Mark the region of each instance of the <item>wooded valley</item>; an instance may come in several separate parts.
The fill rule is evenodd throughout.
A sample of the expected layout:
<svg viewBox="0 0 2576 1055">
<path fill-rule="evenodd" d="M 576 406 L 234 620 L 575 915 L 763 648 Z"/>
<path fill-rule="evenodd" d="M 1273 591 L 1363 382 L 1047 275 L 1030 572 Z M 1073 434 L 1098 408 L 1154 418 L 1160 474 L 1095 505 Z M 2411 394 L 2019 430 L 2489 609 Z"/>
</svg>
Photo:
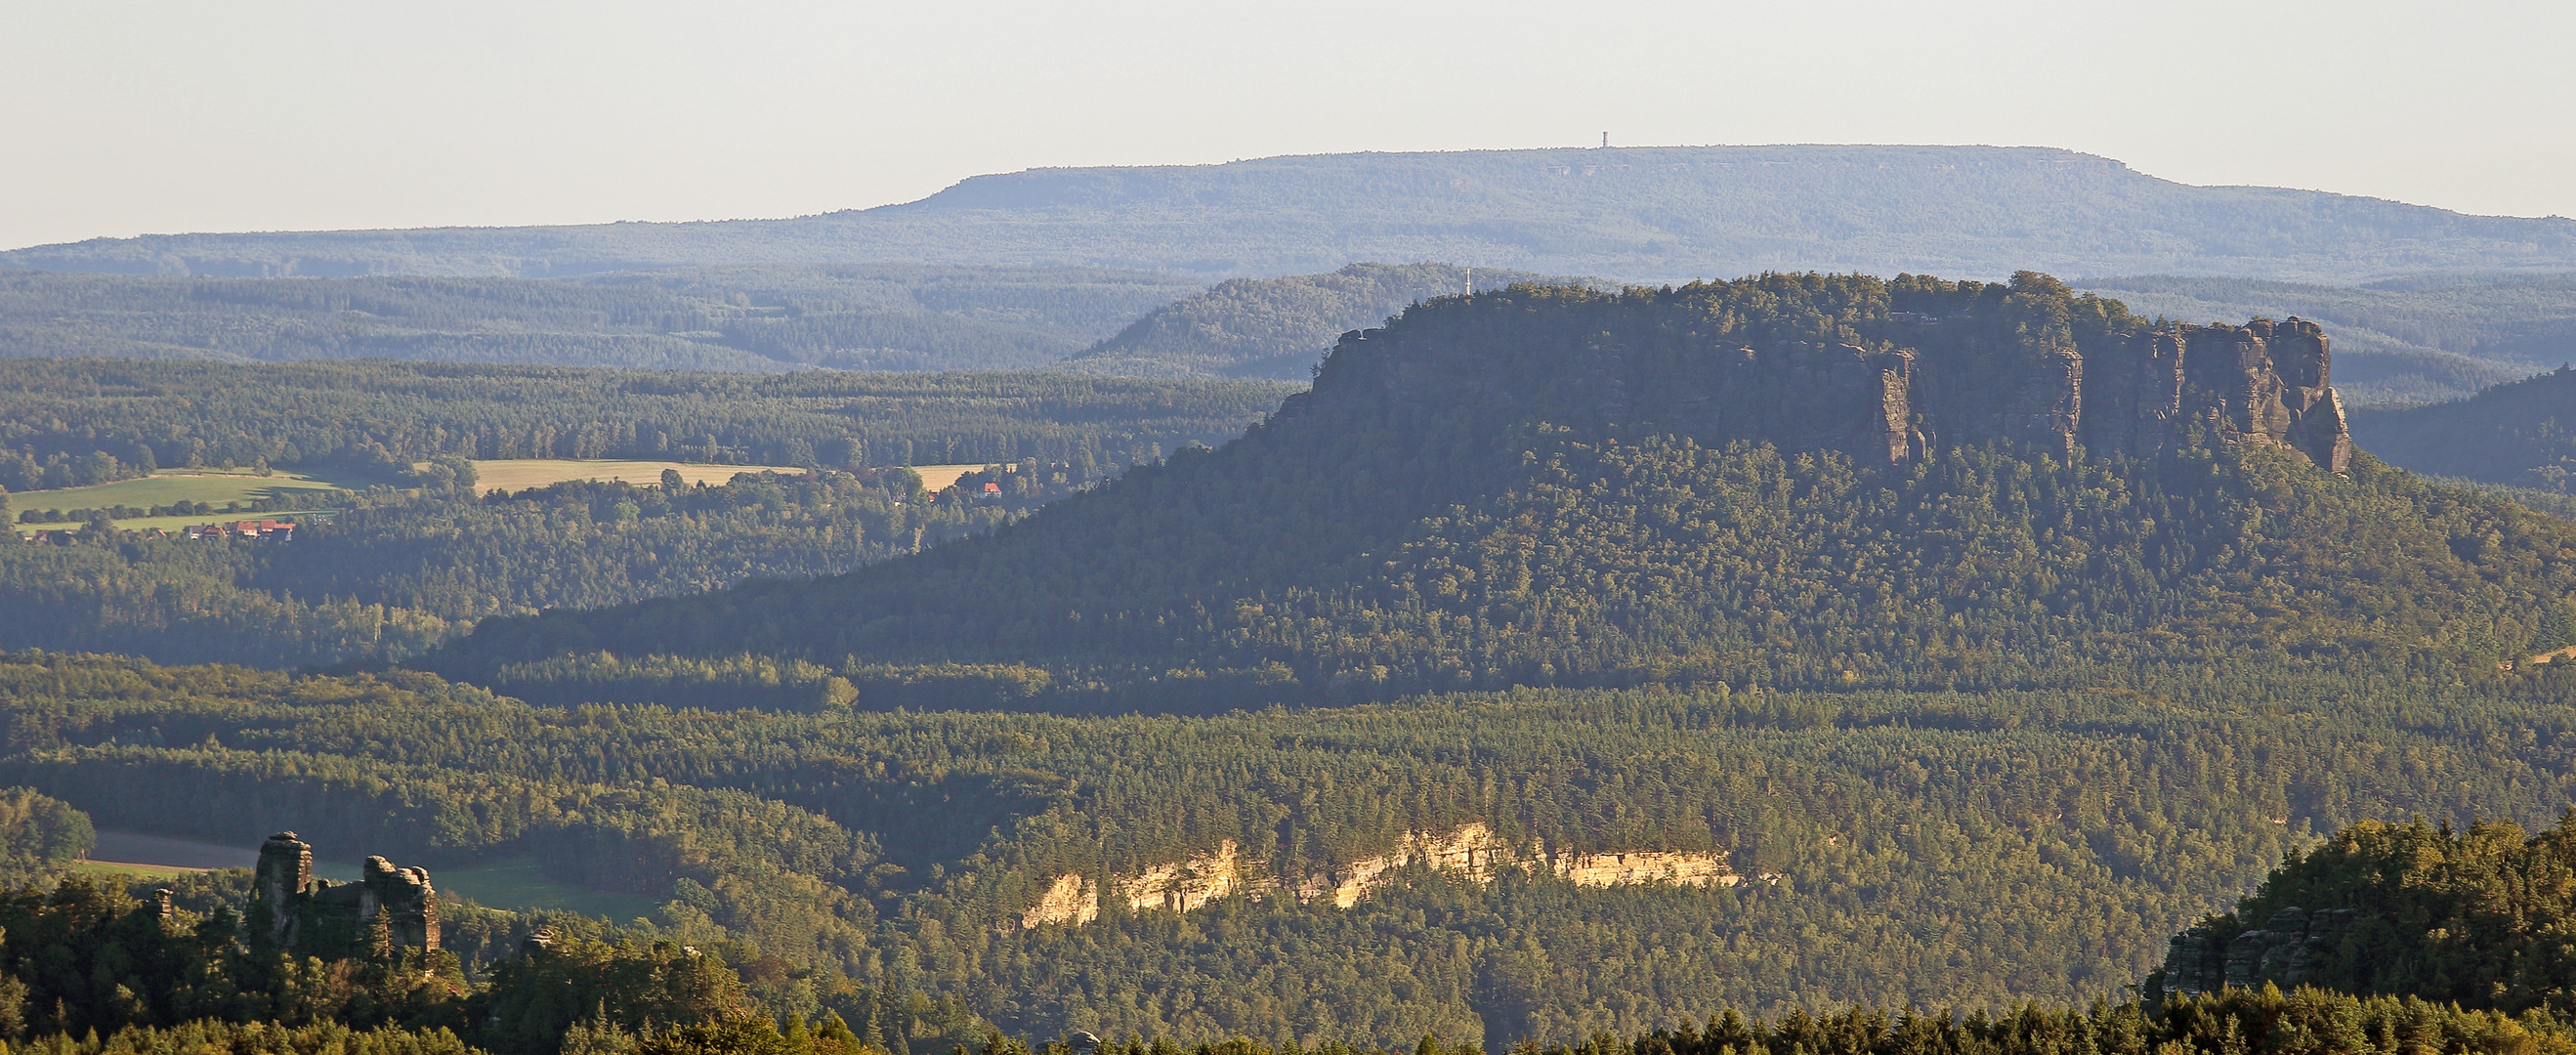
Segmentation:
<svg viewBox="0 0 2576 1055">
<path fill-rule="evenodd" d="M 1430 299 L 1335 345 L 1311 385 L 1022 373 L 748 375 L 368 362 L 263 366 L 86 359 L 0 363 L 1 482 L 92 483 L 175 465 L 333 465 L 383 482 L 328 492 L 292 540 L 155 538 L 100 518 L 38 546 L 1 535 L 0 870 L 28 886 L 0 901 L 0 1040 L 53 1049 L 626 1055 L 640 1051 L 1022 1055 L 1083 1030 L 1125 1055 L 1531 1048 L 1586 1055 L 1947 1051 L 2534 1051 L 2576 1048 L 2561 930 L 2568 804 L 2576 802 L 2576 664 L 2548 661 L 2576 642 L 2576 526 L 2514 499 L 2397 469 L 2335 395 L 2329 334 L 2299 319 L 2179 326 L 2031 272 L 2003 283 L 1799 274 L 1632 290 L 1527 284 Z M 135 881 L 73 860 L 108 831 L 261 848 L 290 831 L 335 865 L 382 855 L 381 883 L 527 861 L 549 882 L 654 906 L 637 917 L 446 900 L 434 949 L 355 916 L 326 949 L 244 870 Z M 491 494 L 469 458 L 626 457 L 805 468 L 712 484 L 580 482 Z M 2452 475 L 2553 490 L 2542 389 L 2555 375 L 2498 391 L 2477 415 L 2504 436 Z M 985 464 L 933 493 L 907 465 Z"/>
</svg>

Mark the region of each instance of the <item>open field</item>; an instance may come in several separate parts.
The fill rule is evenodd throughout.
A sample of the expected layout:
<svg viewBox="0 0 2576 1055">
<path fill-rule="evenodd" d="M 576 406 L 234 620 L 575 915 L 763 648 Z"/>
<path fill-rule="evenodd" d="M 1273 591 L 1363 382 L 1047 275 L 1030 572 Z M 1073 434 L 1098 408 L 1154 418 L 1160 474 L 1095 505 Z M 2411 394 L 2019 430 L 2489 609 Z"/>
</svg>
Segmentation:
<svg viewBox="0 0 2576 1055">
<path fill-rule="evenodd" d="M 979 471 L 985 468 L 984 464 L 951 464 L 947 465 L 915 466 L 910 468 L 922 478 L 925 489 L 936 492 L 954 486 L 957 479 L 966 473 Z"/>
<path fill-rule="evenodd" d="M 153 880 L 172 879 L 184 874 L 209 871 L 209 869 L 166 865 L 84 860 L 73 863 L 71 870 L 77 874 L 131 880 L 138 879 Z"/>
<path fill-rule="evenodd" d="M 516 857 L 481 862 L 475 865 L 432 870 L 431 883 L 438 891 L 470 900 L 488 907 L 515 910 L 542 908 L 560 909 L 622 921 L 651 916 L 659 906 L 652 899 L 641 896 L 596 892 L 564 884 L 544 876 L 534 858 Z"/>
<path fill-rule="evenodd" d="M 129 518 L 118 518 L 114 522 L 119 529 L 141 531 L 157 528 L 175 534 L 186 526 L 212 523 L 221 523 L 246 519 L 268 519 L 286 521 L 306 521 L 318 518 L 326 518 L 336 510 L 316 510 L 281 513 L 247 514 L 243 513 Z M 41 523 L 21 523 L 13 525 L 23 537 L 39 530 L 80 528 L 86 522 L 45 522 Z"/>
<path fill-rule="evenodd" d="M 103 862 L 132 862 L 147 867 L 164 867 L 190 871 L 254 866 L 259 858 L 257 845 L 239 846 L 113 829 L 101 829 L 96 832 L 97 841 L 89 856 Z"/>
<path fill-rule="evenodd" d="M 254 501 L 290 491 L 322 491 L 337 488 L 358 488 L 377 482 L 332 471 L 293 471 L 278 469 L 263 477 L 245 471 L 229 473 L 211 470 L 164 470 L 147 477 L 86 487 L 12 493 L 11 501 L 16 510 L 92 508 L 120 505 L 148 508 L 183 501 L 221 504 Z"/>
<path fill-rule="evenodd" d="M 516 459 L 474 461 L 478 488 L 515 491 L 577 480 L 616 480 L 638 484 L 658 483 L 663 469 L 678 469 L 687 483 L 723 484 L 737 473 L 769 471 L 796 475 L 806 470 L 791 466 L 744 465 L 627 460 Z M 935 491 L 951 487 L 960 476 L 986 467 L 983 463 L 911 466 L 922 478 L 927 489 Z"/>
<path fill-rule="evenodd" d="M 800 467 L 687 463 L 666 461 L 545 459 L 474 460 L 477 486 L 485 490 L 516 491 L 579 480 L 615 480 L 638 484 L 657 484 L 664 469 L 677 469 L 687 483 L 723 484 L 739 473 L 769 471 L 796 475 L 806 471 Z"/>
</svg>

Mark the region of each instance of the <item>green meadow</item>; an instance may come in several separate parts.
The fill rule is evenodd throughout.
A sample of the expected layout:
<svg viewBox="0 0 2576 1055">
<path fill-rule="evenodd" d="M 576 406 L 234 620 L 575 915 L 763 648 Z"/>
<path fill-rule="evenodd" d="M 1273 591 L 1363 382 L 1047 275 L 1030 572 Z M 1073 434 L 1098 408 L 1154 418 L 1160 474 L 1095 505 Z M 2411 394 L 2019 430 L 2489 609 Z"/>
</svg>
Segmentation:
<svg viewBox="0 0 2576 1055">
<path fill-rule="evenodd" d="M 248 504 L 296 491 L 315 492 L 358 488 L 381 482 L 345 472 L 273 470 L 265 476 L 246 471 L 168 470 L 145 477 L 86 487 L 21 492 L 10 495 L 10 503 L 19 516 L 31 511 L 89 509 L 125 506 L 145 509 L 185 502 L 203 502 L 219 508 L 235 503 Z M 204 523 L 225 513 L 193 516 L 120 518 L 116 524 L 126 529 L 174 528 L 191 523 Z M 79 522 L 67 516 L 60 520 L 23 522 L 17 525 L 21 531 Z M 269 514 L 280 519 L 291 519 L 291 515 Z"/>
</svg>

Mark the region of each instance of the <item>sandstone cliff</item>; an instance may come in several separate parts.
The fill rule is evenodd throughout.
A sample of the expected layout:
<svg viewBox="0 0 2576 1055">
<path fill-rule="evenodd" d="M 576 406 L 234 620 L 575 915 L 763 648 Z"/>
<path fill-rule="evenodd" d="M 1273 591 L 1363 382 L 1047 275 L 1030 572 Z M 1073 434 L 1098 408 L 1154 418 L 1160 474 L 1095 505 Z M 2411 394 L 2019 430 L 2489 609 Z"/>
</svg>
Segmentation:
<svg viewBox="0 0 2576 1055">
<path fill-rule="evenodd" d="M 382 915 L 395 946 L 429 950 L 439 949 L 441 933 L 436 893 L 424 868 L 398 868 L 381 856 L 366 857 L 359 882 L 339 885 L 312 875 L 312 849 L 291 831 L 274 834 L 262 844 L 254 875 L 252 912 L 255 922 L 265 922 L 264 938 L 279 949 L 341 957 L 363 946 L 369 927 Z"/>
<path fill-rule="evenodd" d="M 1379 388 L 1399 403 L 1438 404 L 1468 398 L 1561 421 L 1587 417 L 1615 424 L 1652 422 L 1707 442 L 1757 439 L 1794 451 L 1830 449 L 1874 465 L 1916 460 L 1938 447 L 2010 441 L 2065 459 L 2077 453 L 2152 455 L 2190 439 L 2285 446 L 2332 472 L 2345 470 L 2352 448 L 2344 410 L 2330 383 L 2331 345 L 2319 325 L 2301 319 L 2253 321 L 2243 326 L 2178 326 L 2097 338 L 2091 350 L 1998 346 L 1991 320 L 1953 320 L 1897 311 L 1884 339 L 1871 346 L 1789 340 L 1765 346 L 1676 342 L 1670 329 L 1643 331 L 1627 342 L 1616 333 L 1550 335 L 1542 340 L 1580 340 L 1579 352 L 1534 365 L 1554 375 L 1539 393 L 1504 390 L 1484 375 L 1499 369 L 1478 355 L 1481 319 L 1470 317 L 1447 329 L 1362 331 L 1345 334 L 1318 382 L 1318 389 Z"/>
<path fill-rule="evenodd" d="M 1262 861 L 1244 858 L 1235 842 L 1225 839 L 1216 850 L 1109 880 L 1109 895 L 1130 911 L 1165 910 L 1183 914 L 1234 894 L 1263 894 L 1284 889 L 1303 904 L 1327 899 L 1337 908 L 1349 909 L 1401 869 L 1417 866 L 1459 875 L 1477 883 L 1489 882 L 1504 868 L 1527 868 L 1552 874 L 1575 885 L 1600 888 L 1653 882 L 1693 886 L 1733 885 L 1740 881 L 1719 853 L 1644 851 L 1546 854 L 1537 843 L 1514 848 L 1480 821 L 1443 832 L 1407 832 L 1390 853 L 1354 859 L 1335 869 L 1283 883 Z M 1020 919 L 1021 927 L 1089 923 L 1099 918 L 1102 895 L 1100 884 L 1090 877 L 1069 873 L 1052 877 Z"/>
</svg>

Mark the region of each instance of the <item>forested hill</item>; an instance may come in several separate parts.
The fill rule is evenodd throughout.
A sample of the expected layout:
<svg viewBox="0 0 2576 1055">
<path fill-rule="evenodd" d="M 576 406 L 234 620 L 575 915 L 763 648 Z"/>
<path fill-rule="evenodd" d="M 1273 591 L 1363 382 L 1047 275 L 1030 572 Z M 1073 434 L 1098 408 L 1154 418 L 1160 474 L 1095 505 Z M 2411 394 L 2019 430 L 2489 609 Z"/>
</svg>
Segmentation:
<svg viewBox="0 0 2576 1055">
<path fill-rule="evenodd" d="M 2356 415 L 2355 425 L 2374 447 L 2387 450 L 2391 459 L 2418 471 L 2564 494 L 2576 493 L 2576 371 L 2563 367 L 2552 372 L 2495 387 L 2464 400 L 2411 408 L 2370 411 Z"/>
<path fill-rule="evenodd" d="M 1088 373 L 1128 376 L 1220 376 L 1305 381 L 1340 333 L 1377 326 L 1415 301 L 1466 292 L 1479 283 L 1487 290 L 1524 282 L 1563 283 L 1578 281 L 1515 271 L 1483 271 L 1435 262 L 1400 265 L 1356 263 L 1327 274 L 1260 279 L 1234 279 L 1154 311 L 1064 363 L 1067 368 Z"/>
<path fill-rule="evenodd" d="M 974 267 L 895 265 L 691 269 L 595 276 L 575 281 L 483 277 L 233 278 L 82 275 L 0 271 L 0 357 L 108 356 L 250 362 L 351 358 L 769 372 L 814 367 L 871 370 L 990 369 L 1048 364 L 1114 333 L 1139 314 L 1200 290 L 1198 282 L 1171 276 L 1087 268 Z"/>
<path fill-rule="evenodd" d="M 2576 953 L 2562 939 L 2576 913 L 2576 811 L 2567 811 L 2553 829 L 2531 834 L 2512 821 L 2486 820 L 2456 831 L 2450 824 L 2361 822 L 2304 851 L 2297 850 L 2232 912 L 2210 918 L 2172 938 L 2162 970 L 2149 977 L 2149 992 L 2188 994 L 2275 984 L 2287 988 L 2306 985 L 2358 994 L 2404 994 L 2476 1008 L 2521 1012 L 2539 1009 L 2562 1017 L 2576 1010 Z"/>
<path fill-rule="evenodd" d="M 772 375 L 361 361 L 247 366 L 106 359 L 0 360 L 0 486 L 52 488 L 105 482 L 165 465 L 337 464 L 398 470 L 445 453 L 473 458 L 645 458 L 738 464 L 848 467 L 1006 461 L 1026 457 L 1123 465 L 1188 443 L 1231 438 L 1294 389 L 1276 382 L 1085 378 L 1057 371 L 870 374 L 819 371 Z M 126 466 L 123 472 L 74 477 L 84 461 Z"/>
<path fill-rule="evenodd" d="M 798 655 L 872 679 L 878 705 L 977 702 L 922 694 L 921 685 L 958 683 L 958 661 L 1022 687 L 1001 703 L 1118 709 L 1362 699 L 1411 690 L 1531 684 L 2104 684 L 2157 660 L 2454 669 L 2467 678 L 2576 639 L 2576 528 L 2394 472 L 2349 448 L 2324 335 L 2300 321 L 2153 331 L 2120 307 L 2027 272 L 2010 285 L 1782 275 L 1663 291 L 1527 287 L 1431 301 L 1336 348 L 1308 391 L 1222 450 L 1187 451 L 988 536 L 837 578 L 490 623 L 431 663 L 449 675 L 490 679 L 516 664 L 593 652 Z"/>
<path fill-rule="evenodd" d="M 0 254 L 0 266 L 145 274 L 349 276 L 375 274 L 562 276 L 660 267 L 795 262 L 1061 263 L 1174 271 L 1210 278 L 1323 272 L 1355 260 L 1437 260 L 1648 282 L 1779 269 L 2002 275 L 2029 266 L 2075 275 L 2206 274 L 2337 280 L 2436 270 L 2576 269 L 2576 221 L 2471 216 L 2381 200 L 2274 188 L 2188 186 L 2139 173 L 2111 159 L 2043 147 L 1747 146 L 1535 150 L 1293 156 L 1202 166 L 1048 169 L 975 177 L 918 202 L 796 219 L 699 223 L 149 236 L 38 247 Z"/>
</svg>

